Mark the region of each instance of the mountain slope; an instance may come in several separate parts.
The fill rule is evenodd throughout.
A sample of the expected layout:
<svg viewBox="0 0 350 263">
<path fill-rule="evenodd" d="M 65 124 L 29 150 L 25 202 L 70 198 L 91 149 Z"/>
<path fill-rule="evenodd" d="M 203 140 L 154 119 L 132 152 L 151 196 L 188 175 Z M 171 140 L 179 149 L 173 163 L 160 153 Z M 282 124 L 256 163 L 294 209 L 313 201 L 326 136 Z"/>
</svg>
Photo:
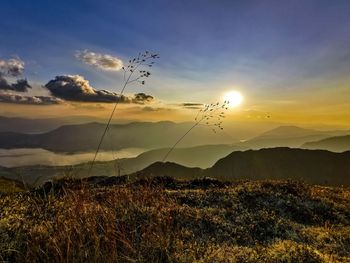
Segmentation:
<svg viewBox="0 0 350 263">
<path fill-rule="evenodd" d="M 269 179 L 283 179 L 304 180 L 311 183 L 318 184 L 345 185 L 350 185 L 350 152 L 340 153 L 335 153 L 327 151 L 317 150 L 310 150 L 283 148 L 270 148 L 272 149 L 250 150 L 243 152 L 234 152 L 218 161 L 215 165 L 207 170 L 207 174 L 214 177 L 224 179 L 250 179 L 254 180 Z"/>
<path fill-rule="evenodd" d="M 327 150 L 335 152 L 340 152 L 349 151 L 350 149 L 350 135 L 346 135 L 344 136 L 340 136 L 332 137 L 317 141 L 304 143 L 301 147 L 301 148 L 310 149 L 320 149 Z"/>
<path fill-rule="evenodd" d="M 61 181 L 51 189 L 43 188 L 23 194 L 2 195 L 0 199 L 1 230 L 0 247 L 0 258 L 4 262 L 93 262 L 200 262 L 225 263 L 229 262 L 254 263 L 260 262 L 269 263 L 323 263 L 330 262 L 335 263 L 350 262 L 349 238 L 350 234 L 350 189 L 342 188 L 314 186 L 296 182 L 274 181 L 222 183 L 211 180 L 178 181 L 167 178 L 157 178 L 135 182 L 100 186 L 95 184 L 85 185 L 81 190 L 81 182 Z"/>
<path fill-rule="evenodd" d="M 141 171 L 137 172 L 135 176 L 169 176 L 173 177 L 177 179 L 192 179 L 197 178 L 201 176 L 203 176 L 203 170 L 199 168 L 190 168 L 185 166 L 170 162 L 166 162 L 164 163 L 160 162 L 156 162 L 147 167 Z"/>
<path fill-rule="evenodd" d="M 184 148 L 178 148 L 174 149 L 168 157 L 167 161 L 190 167 L 195 167 L 206 168 L 210 167 L 219 159 L 226 156 L 230 153 L 237 150 L 242 150 L 245 148 L 236 146 L 226 145 L 206 145 Z M 119 162 L 124 173 L 131 173 L 140 170 L 153 163 L 162 160 L 166 153 L 168 152 L 169 148 L 164 148 L 148 151 L 143 153 L 134 158 L 121 159 Z"/>
<path fill-rule="evenodd" d="M 234 151 L 245 149 L 243 148 L 229 145 L 221 144 L 219 145 L 205 145 L 186 148 L 175 148 L 172 153 L 168 156 L 167 161 L 190 167 L 194 167 L 207 168 L 212 166 L 217 160 L 226 156 Z M 126 158 L 116 161 L 96 162 L 90 175 L 99 176 L 124 175 L 134 173 L 147 167 L 156 162 L 161 161 L 169 149 L 170 148 L 164 148 L 145 152 L 133 158 Z M 2 171 L 6 173 L 6 177 L 13 178 L 17 178 L 17 175 L 21 175 L 30 185 L 35 182 L 39 183 L 56 176 L 61 176 L 64 174 L 74 175 L 76 177 L 83 177 L 87 176 L 89 168 L 89 164 L 78 164 L 80 165 L 68 166 L 47 166 L 41 165 L 11 168 L 3 168 Z"/>
<path fill-rule="evenodd" d="M 0 193 L 7 193 L 20 192 L 25 190 L 25 186 L 20 182 L 16 180 L 15 180 L 0 176 Z"/>
<path fill-rule="evenodd" d="M 127 174 L 133 174 L 139 171 L 144 175 L 149 174 L 156 176 L 160 175 L 171 176 L 178 178 L 195 178 L 199 176 L 208 176 L 226 180 L 249 179 L 253 180 L 274 179 L 285 179 L 302 180 L 313 184 L 330 185 L 343 185 L 350 186 L 350 152 L 338 153 L 321 150 L 293 149 L 286 148 L 271 148 L 267 149 L 242 151 L 236 151 L 217 161 L 211 168 L 205 169 L 187 167 L 183 164 L 159 163 L 156 158 L 143 159 L 146 154 L 142 154 L 136 158 L 120 160 L 120 169 L 117 162 L 97 162 L 90 174 L 94 176 L 115 176 Z M 39 184 L 54 177 L 66 175 L 76 177 L 84 177 L 88 176 L 89 164 L 80 164 L 82 165 L 53 167 L 47 166 L 34 166 L 14 168 L 4 168 L 0 169 L 0 174 L 8 178 L 20 178 L 30 184 L 34 183 Z M 150 164 L 157 162 L 154 166 Z"/>
<path fill-rule="evenodd" d="M 335 153 L 327 151 L 283 148 L 269 148 L 269 149 L 238 151 L 234 152 L 219 160 L 210 168 L 204 170 L 198 175 L 212 177 L 225 180 L 263 180 L 267 179 L 278 180 L 283 180 L 288 179 L 305 181 L 312 184 L 329 185 L 341 185 L 350 186 L 350 152 L 340 153 Z M 177 177 L 179 168 L 174 171 L 169 163 L 157 163 L 157 168 L 163 172 L 157 173 L 152 172 L 156 175 L 160 175 Z M 189 170 L 182 169 L 183 173 L 193 178 L 193 171 Z M 144 174 L 148 172 L 146 169 L 140 172 Z"/>
</svg>

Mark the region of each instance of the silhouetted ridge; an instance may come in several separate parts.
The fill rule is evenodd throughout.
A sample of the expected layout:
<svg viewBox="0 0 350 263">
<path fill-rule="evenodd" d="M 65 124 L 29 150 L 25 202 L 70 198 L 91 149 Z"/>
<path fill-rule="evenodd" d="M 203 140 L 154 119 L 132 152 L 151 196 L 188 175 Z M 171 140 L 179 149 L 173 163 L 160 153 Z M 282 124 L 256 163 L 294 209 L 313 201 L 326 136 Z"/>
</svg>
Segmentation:
<svg viewBox="0 0 350 263">
<path fill-rule="evenodd" d="M 191 168 L 174 163 L 170 162 L 155 162 L 147 167 L 141 171 L 137 173 L 138 175 L 151 176 L 170 176 L 179 179 L 191 179 L 196 178 L 202 175 L 203 170 L 199 168 Z"/>
<path fill-rule="evenodd" d="M 288 179 L 295 180 L 300 180 L 315 184 L 328 185 L 350 185 L 350 152 L 341 153 L 337 153 L 321 150 L 292 149 L 285 147 L 284 147 L 257 150 L 236 151 L 223 158 L 218 161 L 210 168 L 204 170 L 197 168 L 190 168 L 173 163 L 165 163 L 157 162 L 140 171 L 139 174 L 150 176 L 171 176 L 175 178 L 181 178 L 210 177 L 225 180 L 264 180 L 268 179 L 277 180 L 284 180 Z"/>
<path fill-rule="evenodd" d="M 310 150 L 283 148 L 269 148 L 271 149 L 251 150 L 234 152 L 218 161 L 213 167 L 208 169 L 206 173 L 211 176 L 222 179 L 250 179 L 254 180 L 269 179 L 286 179 L 303 180 L 317 184 L 350 185 L 350 152 L 341 153 L 333 153 L 328 151 L 316 150 Z"/>
</svg>

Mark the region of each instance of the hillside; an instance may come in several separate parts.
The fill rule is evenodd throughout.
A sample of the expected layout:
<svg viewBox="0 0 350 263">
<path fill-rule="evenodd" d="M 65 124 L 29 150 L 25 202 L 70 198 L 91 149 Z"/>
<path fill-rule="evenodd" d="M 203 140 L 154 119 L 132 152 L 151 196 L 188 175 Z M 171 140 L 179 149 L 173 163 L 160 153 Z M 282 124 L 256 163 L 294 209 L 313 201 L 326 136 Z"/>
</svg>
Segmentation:
<svg viewBox="0 0 350 263">
<path fill-rule="evenodd" d="M 144 169 L 128 176 L 132 177 L 130 178 L 137 178 L 142 177 L 140 178 L 159 177 L 165 177 L 169 176 L 177 179 L 184 180 L 188 180 L 203 177 L 204 175 L 204 170 L 203 170 L 199 168 L 193 168 L 185 167 L 185 166 L 170 162 L 155 162 Z"/>
<path fill-rule="evenodd" d="M 307 142 L 317 140 L 323 139 L 331 136 L 348 134 L 350 131 L 343 131 L 339 130 L 331 131 L 322 131 L 310 129 L 306 129 L 295 126 L 280 126 L 261 134 L 241 144 L 247 148 L 256 149 L 266 148 L 281 147 L 291 147 L 295 148 Z"/>
<path fill-rule="evenodd" d="M 192 147 L 180 148 L 175 148 L 168 157 L 167 161 L 190 167 L 195 167 L 206 168 L 210 167 L 218 160 L 226 156 L 232 152 L 238 150 L 242 150 L 245 148 L 232 145 L 227 145 L 223 144 L 221 145 L 204 145 Z M 157 161 L 161 161 L 167 152 L 168 152 L 169 148 L 165 148 L 163 149 L 158 149 L 145 152 L 141 154 L 134 158 L 121 159 L 118 163 L 119 163 L 122 169 L 122 174 L 132 173 L 142 169 Z"/>
<path fill-rule="evenodd" d="M 99 187 L 95 185 L 89 186 L 67 181 L 63 192 L 59 190 L 42 194 L 42 190 L 19 194 L 2 195 L 0 199 L 0 224 L 1 228 L 0 251 L 0 258 L 6 262 L 33 262 L 40 258 L 42 262 L 210 262 L 242 262 L 247 263 L 264 262 L 268 263 L 289 262 L 297 263 L 308 262 L 324 263 L 329 262 L 350 262 L 350 194 L 349 189 L 314 186 L 288 181 L 272 181 L 224 183 L 209 179 L 186 182 L 175 181 L 168 178 L 156 178 L 122 185 L 114 185 Z"/>
<path fill-rule="evenodd" d="M 49 132 L 38 134 L 28 134 L 12 132 L 0 132 L 0 148 L 10 149 L 13 148 L 41 148 L 57 152 L 68 152 L 91 151 L 96 150 L 101 134 L 105 128 L 105 124 L 99 123 L 86 123 L 88 124 L 70 125 L 65 125 Z M 101 147 L 102 150 L 116 150 L 126 148 L 140 148 L 153 149 L 167 147 L 171 145 L 183 134 L 191 127 L 192 123 L 176 123 L 162 121 L 164 122 L 139 122 L 124 124 L 115 124 L 111 125 L 105 140 Z M 229 135 L 222 134 L 218 136 L 205 126 L 200 126 L 187 136 L 181 144 L 189 147 L 200 145 L 204 142 L 208 144 L 214 144 L 233 143 L 232 139 Z"/>
<path fill-rule="evenodd" d="M 6 193 L 21 192 L 25 190 L 25 186 L 20 182 L 16 180 L 10 179 L 0 176 L 0 193 Z"/>
<path fill-rule="evenodd" d="M 242 149 L 242 148 L 234 146 L 222 144 L 223 145 L 207 145 L 185 148 L 176 148 L 169 156 L 167 161 L 190 167 L 209 168 L 219 159 L 224 157 L 233 151 Z M 0 168 L 0 176 L 2 171 L 5 177 L 18 179 L 20 175 L 27 183 L 32 184 L 35 182 L 37 184 L 54 177 L 66 174 L 74 175 L 76 177 L 83 177 L 87 175 L 89 167 L 89 164 L 78 164 L 80 165 L 54 166 L 39 165 L 10 168 Z M 169 149 L 170 148 L 165 148 L 148 151 L 143 153 L 134 158 L 126 158 L 116 161 L 96 162 L 91 174 L 95 176 L 103 176 L 122 175 L 134 173 L 143 169 L 152 164 L 161 160 Z"/>
<path fill-rule="evenodd" d="M 340 185 L 350 186 L 350 152 L 340 153 L 318 150 L 309 150 L 285 148 L 270 148 L 268 149 L 240 151 L 236 151 L 219 160 L 211 167 L 202 171 L 199 176 L 207 176 L 224 180 L 281 180 L 285 179 L 300 180 L 313 184 L 342 186 Z M 172 170 L 172 164 L 168 163 L 157 163 L 157 172 L 152 173 L 157 176 L 171 176 L 176 178 L 177 172 Z M 198 172 L 194 173 L 189 169 L 185 171 L 186 167 L 182 167 L 183 173 L 192 178 L 197 176 Z M 147 174 L 147 169 L 138 172 L 141 174 Z"/>
<path fill-rule="evenodd" d="M 322 140 L 304 143 L 301 147 L 301 148 L 310 149 L 320 149 L 327 150 L 335 152 L 339 152 L 350 151 L 350 135 L 347 135 L 343 136 L 339 136 L 327 138 Z"/>
<path fill-rule="evenodd" d="M 197 168 L 194 170 L 182 163 L 173 165 L 170 157 L 167 163 L 158 163 L 160 159 L 158 155 L 144 153 L 135 158 L 123 159 L 117 162 L 97 162 L 91 172 L 91 175 L 98 176 L 115 176 L 129 174 L 134 174 L 138 172 L 145 174 L 151 174 L 155 176 L 170 176 L 191 179 L 200 176 L 208 176 L 227 180 L 248 179 L 254 180 L 269 179 L 284 179 L 303 180 L 309 183 L 325 185 L 343 185 L 350 186 L 350 152 L 336 153 L 323 150 L 292 149 L 290 148 L 270 148 L 268 149 L 239 151 L 235 151 L 215 162 L 213 166 L 206 169 Z M 33 166 L 13 168 L 0 168 L 0 174 L 7 178 L 11 178 L 23 180 L 28 183 L 37 185 L 58 176 L 66 176 L 79 178 L 88 176 L 89 163 L 72 166 Z M 200 151 L 201 147 L 193 147 L 189 152 Z M 151 165 L 156 162 L 156 169 Z M 180 153 L 187 148 L 179 149 Z"/>
<path fill-rule="evenodd" d="M 209 175 L 217 178 L 228 179 L 251 179 L 255 180 L 268 179 L 283 179 L 304 180 L 307 182 L 316 184 L 345 185 L 350 186 L 350 152 L 340 153 L 335 153 L 327 151 L 317 150 L 310 150 L 283 148 L 273 148 L 269 149 L 263 149 L 255 151 L 251 150 L 240 152 L 234 152 L 218 161 L 216 164 L 207 171 Z"/>
</svg>

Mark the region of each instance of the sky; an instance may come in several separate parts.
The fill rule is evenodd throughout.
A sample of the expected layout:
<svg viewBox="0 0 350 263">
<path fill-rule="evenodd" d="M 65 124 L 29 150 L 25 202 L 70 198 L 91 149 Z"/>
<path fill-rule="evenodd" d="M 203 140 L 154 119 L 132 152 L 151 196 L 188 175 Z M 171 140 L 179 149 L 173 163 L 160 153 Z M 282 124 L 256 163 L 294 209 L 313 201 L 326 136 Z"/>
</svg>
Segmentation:
<svg viewBox="0 0 350 263">
<path fill-rule="evenodd" d="M 112 107 L 111 99 L 121 90 L 123 83 L 122 65 L 126 66 L 129 59 L 146 50 L 160 55 L 152 68 L 148 69 L 152 74 L 143 86 L 135 81 L 127 87 L 119 118 L 142 120 L 160 120 L 189 121 L 195 114 L 196 107 L 184 107 L 186 103 L 204 104 L 222 100 L 224 95 L 231 90 L 239 91 L 244 99 L 240 106 L 230 109 L 229 120 L 248 121 L 267 121 L 305 125 L 310 123 L 341 127 L 350 127 L 350 2 L 345 0 L 329 1 L 318 0 L 294 1 L 240 1 L 210 0 L 174 1 L 168 0 L 128 1 L 86 0 L 67 1 L 41 0 L 32 1 L 2 0 L 1 5 L 0 36 L 0 81 L 5 80 L 0 91 L 0 115 L 11 115 L 32 117 L 82 115 L 107 116 Z M 25 88 L 26 83 L 16 81 L 24 79 L 33 88 Z M 76 85 L 84 94 L 77 96 Z M 140 100 L 134 95 L 140 93 L 145 95 Z M 8 71 L 11 66 L 16 66 L 15 71 Z M 63 93 L 60 88 L 68 83 Z"/>
</svg>

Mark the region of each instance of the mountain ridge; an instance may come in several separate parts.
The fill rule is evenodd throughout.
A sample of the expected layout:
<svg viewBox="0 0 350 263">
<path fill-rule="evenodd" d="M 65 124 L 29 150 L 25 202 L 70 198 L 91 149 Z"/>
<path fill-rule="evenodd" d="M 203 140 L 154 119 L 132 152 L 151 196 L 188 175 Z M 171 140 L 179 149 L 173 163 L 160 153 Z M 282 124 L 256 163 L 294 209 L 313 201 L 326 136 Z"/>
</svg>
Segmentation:
<svg viewBox="0 0 350 263">
<path fill-rule="evenodd" d="M 224 180 L 284 180 L 288 179 L 305 181 L 309 183 L 323 185 L 341 185 L 350 186 L 350 151 L 342 153 L 338 153 L 322 150 L 318 150 L 296 149 L 284 147 L 272 148 L 256 150 L 236 151 L 219 160 L 211 167 L 195 173 L 191 170 L 187 170 L 183 167 L 180 169 L 190 177 L 206 176 Z M 148 170 L 152 170 L 153 175 L 160 176 L 173 176 L 169 163 L 163 163 L 163 168 L 157 170 L 152 167 L 143 170 L 135 174 L 147 174 Z M 162 165 L 157 163 L 158 168 Z M 175 178 L 177 173 L 173 173 Z"/>
<path fill-rule="evenodd" d="M 348 135 L 329 137 L 321 140 L 310 142 L 304 143 L 301 147 L 301 148 L 310 149 L 320 149 L 332 151 L 337 152 L 342 152 L 350 150 L 350 134 Z"/>
</svg>

